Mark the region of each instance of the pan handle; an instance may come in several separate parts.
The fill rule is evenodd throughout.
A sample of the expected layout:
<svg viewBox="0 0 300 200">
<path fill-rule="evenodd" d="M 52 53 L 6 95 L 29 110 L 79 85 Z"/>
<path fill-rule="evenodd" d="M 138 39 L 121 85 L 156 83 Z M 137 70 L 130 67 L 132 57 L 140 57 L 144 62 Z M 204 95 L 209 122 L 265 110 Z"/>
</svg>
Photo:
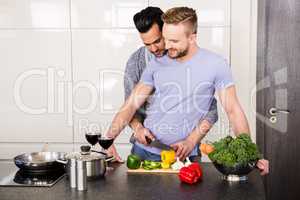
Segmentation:
<svg viewBox="0 0 300 200">
<path fill-rule="evenodd" d="M 62 163 L 62 164 L 66 165 L 68 161 L 66 160 L 56 159 L 56 162 Z"/>
<path fill-rule="evenodd" d="M 106 158 L 105 161 L 108 162 L 113 160 L 114 158 L 114 156 L 110 156 Z"/>
<path fill-rule="evenodd" d="M 91 150 L 93 152 L 101 154 L 107 156 L 107 153 L 101 151 Z M 114 156 L 108 156 L 110 157 L 106 157 L 105 160 L 107 162 L 108 162 L 114 159 Z"/>
<path fill-rule="evenodd" d="M 107 156 L 107 153 L 101 151 L 91 150 L 92 152 L 99 153 L 103 155 Z"/>
</svg>

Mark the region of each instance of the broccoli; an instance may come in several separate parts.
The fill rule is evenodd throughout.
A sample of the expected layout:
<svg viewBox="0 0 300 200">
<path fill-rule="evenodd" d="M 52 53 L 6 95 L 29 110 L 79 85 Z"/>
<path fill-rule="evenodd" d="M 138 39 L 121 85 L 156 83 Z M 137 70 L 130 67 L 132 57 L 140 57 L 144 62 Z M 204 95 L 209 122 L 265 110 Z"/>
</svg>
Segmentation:
<svg viewBox="0 0 300 200">
<path fill-rule="evenodd" d="M 230 136 L 223 138 L 218 141 L 214 142 L 213 145 L 215 150 L 209 154 L 208 155 L 210 159 L 214 162 L 217 162 L 218 164 L 222 164 L 228 167 L 232 167 L 237 164 L 246 165 L 250 162 L 256 161 L 261 157 L 257 147 L 251 140 L 250 136 L 247 134 L 243 133 L 236 137 L 235 139 Z"/>
</svg>

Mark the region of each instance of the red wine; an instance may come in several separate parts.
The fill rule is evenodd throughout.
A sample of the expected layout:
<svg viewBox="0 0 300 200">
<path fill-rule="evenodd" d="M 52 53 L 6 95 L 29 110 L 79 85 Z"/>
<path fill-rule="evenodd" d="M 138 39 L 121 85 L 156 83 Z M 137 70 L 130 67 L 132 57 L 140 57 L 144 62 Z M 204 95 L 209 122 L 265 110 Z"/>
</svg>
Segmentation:
<svg viewBox="0 0 300 200">
<path fill-rule="evenodd" d="M 98 138 L 100 146 L 104 148 L 104 149 L 108 149 L 113 143 L 114 139 L 110 138 L 101 138 L 100 136 L 99 140 Z"/>
<path fill-rule="evenodd" d="M 92 145 L 93 145 L 97 144 L 99 135 L 93 134 L 86 134 L 85 136 L 87 141 Z"/>
</svg>

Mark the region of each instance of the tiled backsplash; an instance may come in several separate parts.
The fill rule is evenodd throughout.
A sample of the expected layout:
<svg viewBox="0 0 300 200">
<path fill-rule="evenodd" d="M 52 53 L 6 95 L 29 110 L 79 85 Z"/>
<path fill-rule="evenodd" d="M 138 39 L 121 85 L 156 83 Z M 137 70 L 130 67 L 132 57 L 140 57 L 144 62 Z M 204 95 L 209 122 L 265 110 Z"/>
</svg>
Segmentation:
<svg viewBox="0 0 300 200">
<path fill-rule="evenodd" d="M 200 47 L 212 50 L 222 55 L 234 64 L 242 55 L 248 59 L 240 62 L 241 66 L 233 66 L 234 76 L 247 71 L 246 78 L 236 79 L 237 87 L 250 89 L 251 83 L 255 82 L 255 70 L 251 64 L 253 60 L 250 49 L 254 43 L 250 37 L 253 26 L 250 20 L 256 20 L 253 9 L 254 1 L 247 0 L 243 3 L 236 0 L 142 0 L 114 0 L 110 1 L 90 0 L 0 0 L 0 63 L 1 69 L 0 78 L 0 111 L 1 115 L 0 130 L 0 158 L 10 158 L 14 155 L 26 151 L 39 151 L 43 142 L 49 142 L 53 151 L 71 151 L 73 147 L 73 142 L 84 143 L 84 132 L 87 126 L 91 129 L 103 131 L 107 128 L 112 117 L 123 101 L 123 73 L 127 59 L 142 44 L 133 23 L 132 17 L 136 12 L 149 5 L 158 6 L 164 10 L 174 6 L 189 6 L 197 10 L 199 21 L 198 39 Z M 221 118 L 208 137 L 211 141 L 228 132 L 228 123 L 224 114 L 220 114 Z M 126 129 L 125 133 L 116 140 L 123 158 L 129 151 L 130 147 L 128 140 L 130 129 Z M 251 110 L 250 97 L 251 93 L 240 89 L 239 93 L 243 97 L 241 101 L 247 113 Z M 251 126 L 255 128 L 255 120 L 249 115 Z M 241 20 L 232 20 L 232 15 Z M 234 41 L 244 41 L 239 44 Z M 240 29 L 240 34 L 236 32 Z"/>
</svg>

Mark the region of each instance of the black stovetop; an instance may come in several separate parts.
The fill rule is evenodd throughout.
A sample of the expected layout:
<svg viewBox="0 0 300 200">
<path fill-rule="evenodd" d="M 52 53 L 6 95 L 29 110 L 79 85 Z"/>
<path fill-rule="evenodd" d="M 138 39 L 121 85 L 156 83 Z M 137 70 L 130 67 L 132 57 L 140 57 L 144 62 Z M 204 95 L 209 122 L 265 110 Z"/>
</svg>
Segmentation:
<svg viewBox="0 0 300 200">
<path fill-rule="evenodd" d="M 3 161 L 1 162 L 0 173 L 0 186 L 8 186 L 35 187 L 50 187 L 52 186 L 65 176 L 65 172 L 63 171 L 58 171 L 54 173 L 49 174 L 34 174 L 30 173 L 30 174 L 24 172 L 18 169 L 15 165 L 13 161 Z"/>
</svg>

